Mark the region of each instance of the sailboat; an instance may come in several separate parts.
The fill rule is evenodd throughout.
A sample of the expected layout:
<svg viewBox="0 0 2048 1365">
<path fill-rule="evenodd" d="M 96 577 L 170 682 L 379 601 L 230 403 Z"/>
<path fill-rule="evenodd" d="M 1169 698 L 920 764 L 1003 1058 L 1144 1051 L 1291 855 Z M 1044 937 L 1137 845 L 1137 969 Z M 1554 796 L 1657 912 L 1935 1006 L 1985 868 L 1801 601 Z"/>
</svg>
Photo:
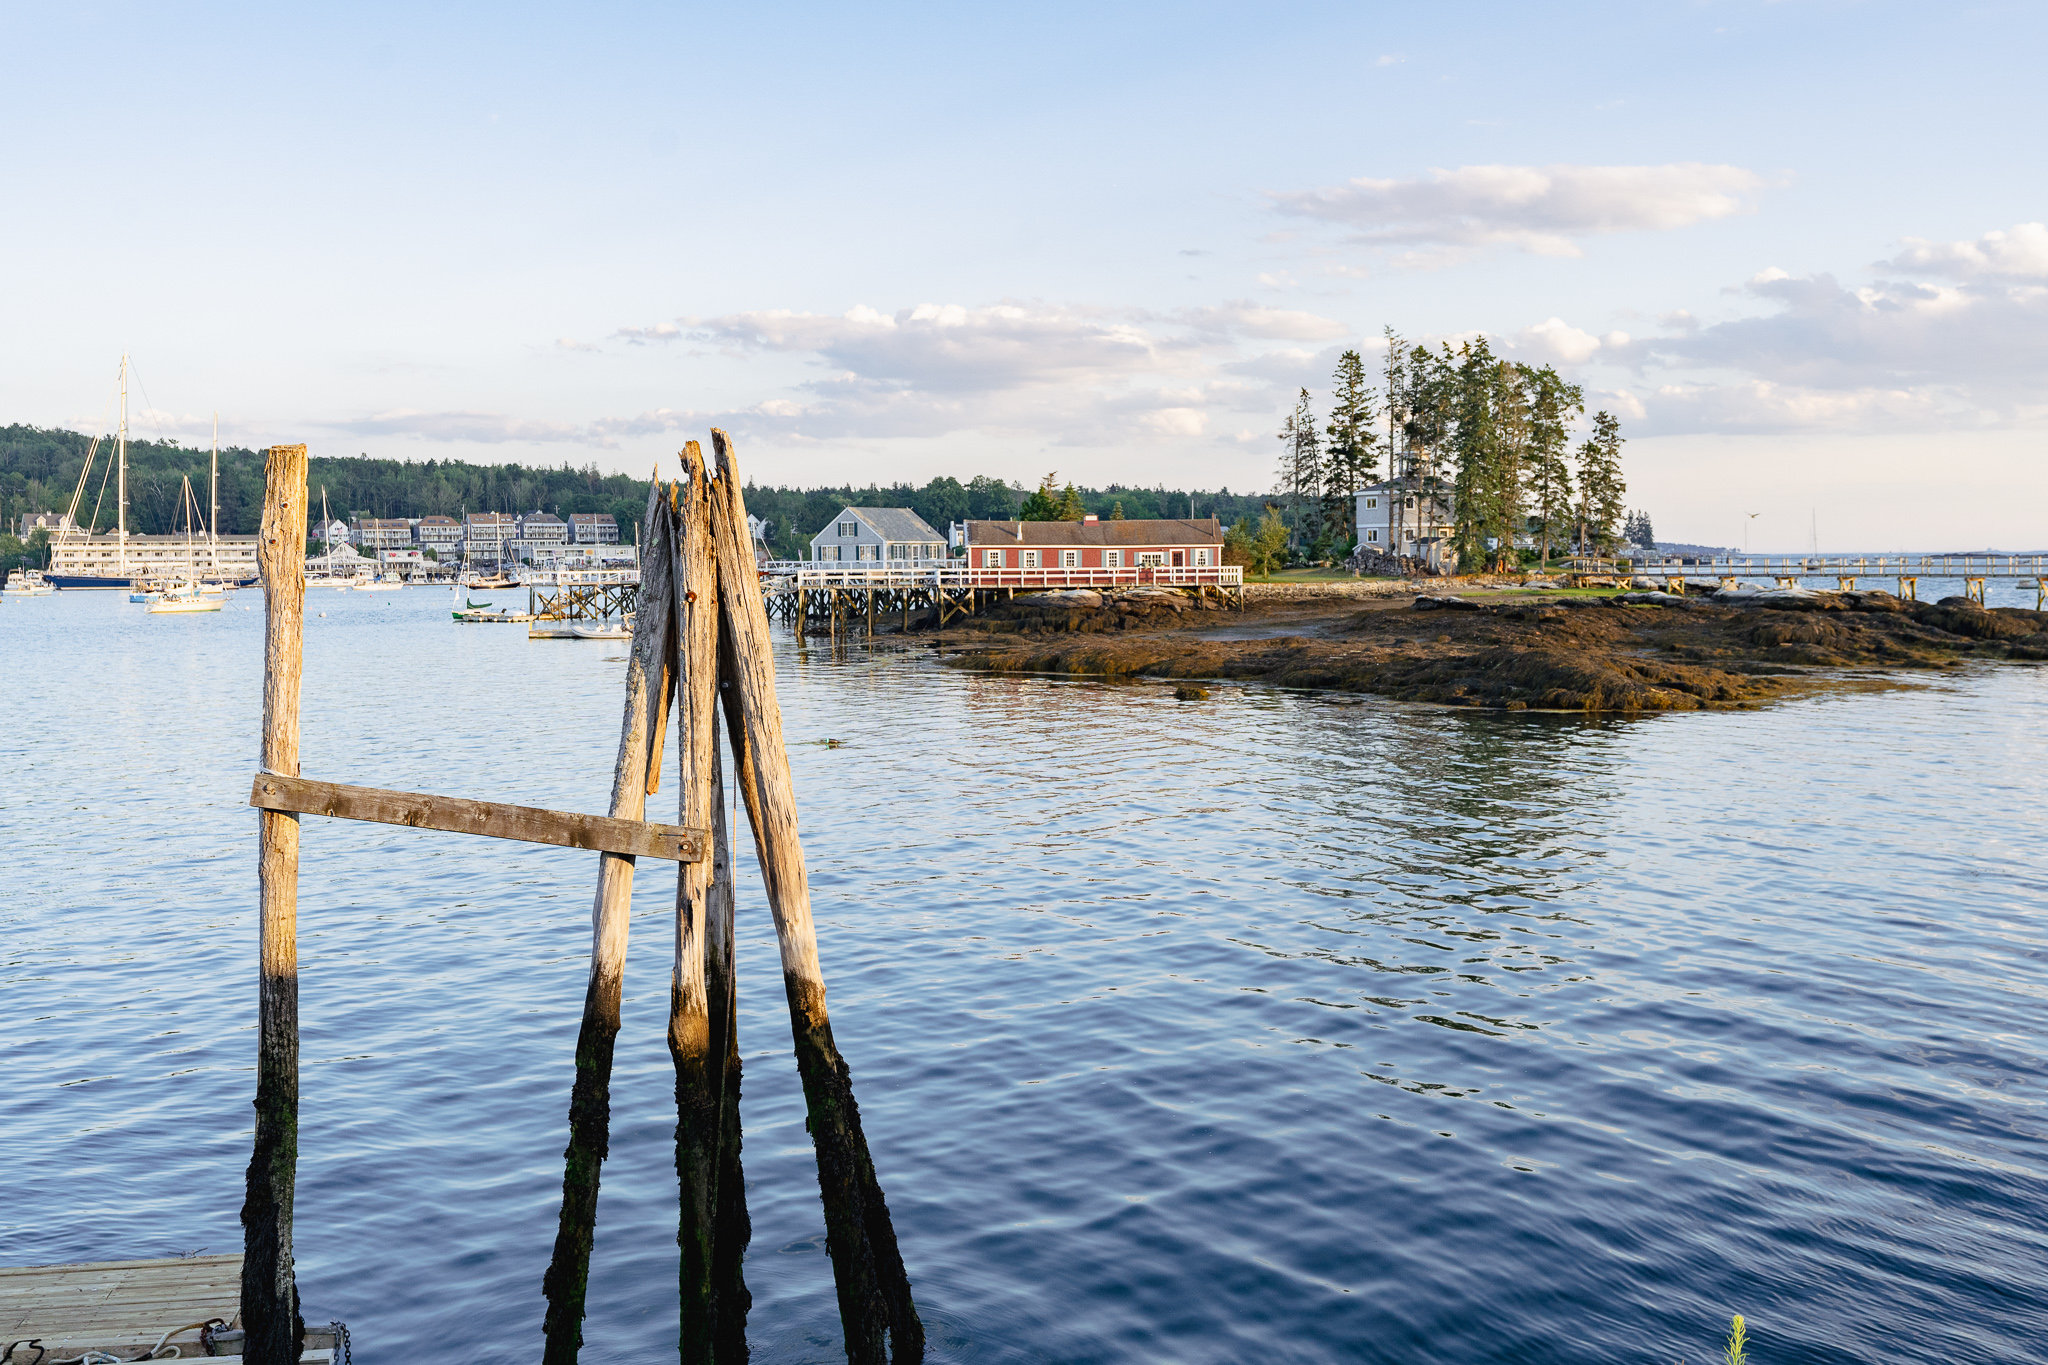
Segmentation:
<svg viewBox="0 0 2048 1365">
<path fill-rule="evenodd" d="M 119 419 L 116 436 L 117 502 L 117 558 L 113 574 L 47 574 L 48 581 L 61 588 L 104 589 L 128 589 L 134 576 L 130 571 L 127 550 L 126 446 L 127 442 L 129 357 L 124 354 L 121 359 L 119 378 Z M 100 441 L 96 436 L 89 449 L 67 516 L 66 529 L 59 529 L 58 540 L 62 545 L 74 534 L 81 536 L 87 545 L 91 545 L 92 529 L 78 530 L 77 514 Z M 96 502 L 92 520 L 96 524 L 98 506 Z"/>
<path fill-rule="evenodd" d="M 233 579 L 222 577 L 219 566 L 218 525 L 219 509 L 218 486 L 218 411 L 213 414 L 213 430 L 209 472 L 210 504 L 208 524 L 208 555 L 206 576 L 199 582 L 199 592 L 218 596 L 239 586 Z"/>
<path fill-rule="evenodd" d="M 109 573 L 46 573 L 46 580 L 55 587 L 68 588 L 132 590 L 131 601 L 149 601 L 156 593 L 155 585 L 138 582 L 145 566 L 140 558 L 131 561 L 128 544 L 126 480 L 127 471 L 128 387 L 132 367 L 128 355 L 122 355 L 119 376 L 119 413 L 112 460 L 102 478 L 99 497 L 104 498 L 107 478 L 114 478 L 116 495 L 116 533 L 114 562 Z M 86 524 L 77 518 L 84 492 L 104 438 L 96 435 L 91 441 L 63 527 L 58 530 L 55 544 L 62 549 L 81 542 L 89 549 L 97 530 L 98 502 Z M 220 574 L 217 529 L 218 505 L 218 447 L 216 414 L 213 462 L 213 522 L 208 528 L 209 576 L 239 588 L 259 584 L 260 574 L 232 580 Z"/>
<path fill-rule="evenodd" d="M 223 605 L 219 594 L 205 594 L 201 592 L 198 580 L 193 532 L 193 526 L 196 504 L 188 478 L 184 479 L 182 488 L 186 521 L 186 550 L 184 579 L 145 607 L 150 614 L 164 614 L 220 611 Z"/>
</svg>

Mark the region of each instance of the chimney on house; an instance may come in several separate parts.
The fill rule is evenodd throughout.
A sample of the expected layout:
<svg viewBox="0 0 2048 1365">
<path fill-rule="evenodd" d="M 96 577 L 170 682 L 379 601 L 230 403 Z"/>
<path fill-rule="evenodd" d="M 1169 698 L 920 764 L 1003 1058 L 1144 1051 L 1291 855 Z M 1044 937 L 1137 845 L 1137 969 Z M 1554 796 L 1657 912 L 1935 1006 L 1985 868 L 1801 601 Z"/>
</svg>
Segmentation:
<svg viewBox="0 0 2048 1365">
<path fill-rule="evenodd" d="M 1099 519 L 1097 515 L 1093 514 L 1085 514 L 1082 520 L 1084 525 L 1098 523 Z"/>
</svg>

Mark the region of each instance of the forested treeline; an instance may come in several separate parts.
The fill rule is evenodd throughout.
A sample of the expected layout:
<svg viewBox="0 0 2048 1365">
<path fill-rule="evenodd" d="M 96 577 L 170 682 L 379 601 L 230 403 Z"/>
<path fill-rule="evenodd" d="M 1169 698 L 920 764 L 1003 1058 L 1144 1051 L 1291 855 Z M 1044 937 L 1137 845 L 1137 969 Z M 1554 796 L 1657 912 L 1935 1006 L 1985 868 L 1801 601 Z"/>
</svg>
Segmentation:
<svg viewBox="0 0 2048 1365">
<path fill-rule="evenodd" d="M 611 512 L 627 536 L 645 507 L 647 481 L 599 473 L 595 466 L 548 468 L 441 461 L 412 462 L 360 457 L 314 457 L 309 462 L 309 486 L 316 514 L 323 487 L 333 516 L 414 517 L 489 511 Z M 8 531 L 17 530 L 22 513 L 68 509 L 92 439 L 76 432 L 16 425 L 0 428 L 0 514 Z M 181 529 L 181 480 L 189 476 L 202 510 L 206 505 L 210 452 L 169 442 L 131 441 L 128 448 L 129 531 L 159 535 Z M 220 533 L 255 534 L 261 511 L 264 471 L 262 452 L 231 446 L 219 451 Z M 78 510 L 79 524 L 112 528 L 116 515 L 111 440 L 102 440 Z"/>
<path fill-rule="evenodd" d="M 561 468 L 317 456 L 309 461 L 309 487 L 317 513 L 322 489 L 334 517 L 414 517 L 488 511 L 609 512 L 629 539 L 643 514 L 648 484 L 627 475 L 601 475 L 594 465 Z M 809 540 L 846 506 L 910 507 L 943 535 L 955 520 L 1026 517 L 1050 519 L 1024 489 L 983 475 L 964 482 L 945 476 L 925 483 L 804 488 L 750 485 L 745 494 L 748 510 L 770 522 L 771 549 L 780 557 L 806 558 Z M 92 440 L 73 431 L 16 425 L 0 428 L 0 536 L 12 536 L 23 513 L 67 510 Z M 131 441 L 128 450 L 129 529 L 157 535 L 181 529 L 181 480 L 190 477 L 201 508 L 206 506 L 209 452 L 171 442 Z M 1072 514 L 1153 518 L 1218 515 L 1226 522 L 1260 514 L 1271 499 L 1258 495 L 1110 485 L 1101 489 L 1068 487 Z M 245 447 L 220 450 L 220 529 L 223 534 L 254 534 L 260 514 L 263 488 L 263 454 Z M 116 520 L 111 441 L 102 440 L 79 505 L 79 523 L 109 530 Z M 21 545 L 0 542 L 0 552 L 20 557 Z"/>
<path fill-rule="evenodd" d="M 1623 542 L 1626 486 L 1621 471 L 1619 421 L 1605 410 L 1594 414 L 1587 436 L 1572 450 L 1572 422 L 1586 411 L 1583 392 L 1547 366 L 1539 368 L 1495 356 L 1484 337 L 1435 350 L 1406 342 L 1388 328 L 1381 391 L 1370 388 L 1359 352 L 1345 351 L 1333 379 L 1333 411 L 1320 433 L 1305 389 L 1278 435 L 1283 447 L 1277 484 L 1294 557 L 1313 561 L 1337 555 L 1355 532 L 1354 494 L 1386 473 L 1451 503 L 1459 567 L 1474 571 L 1513 558 L 1516 537 L 1527 536 L 1544 559 L 1560 548 L 1607 554 Z M 1638 514 L 1626 528 L 1648 535 L 1648 515 Z"/>
</svg>

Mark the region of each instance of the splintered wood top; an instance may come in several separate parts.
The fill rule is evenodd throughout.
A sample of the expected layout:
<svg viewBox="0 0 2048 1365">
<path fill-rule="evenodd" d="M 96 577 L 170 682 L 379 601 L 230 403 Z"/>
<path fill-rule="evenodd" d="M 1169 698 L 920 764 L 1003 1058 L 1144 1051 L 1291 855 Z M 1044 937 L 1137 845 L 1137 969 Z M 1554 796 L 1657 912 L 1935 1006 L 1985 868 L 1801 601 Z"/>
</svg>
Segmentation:
<svg viewBox="0 0 2048 1365">
<path fill-rule="evenodd" d="M 240 1254 L 27 1267 L 0 1267 L 0 1349 L 15 1340 L 40 1338 L 51 1359 L 75 1358 L 88 1350 L 108 1351 L 129 1358 L 154 1345 L 165 1330 L 216 1318 L 232 1323 L 238 1311 Z M 185 1358 L 203 1354 L 195 1328 L 171 1336 Z M 36 1357 L 24 1348 L 15 1352 L 15 1361 L 33 1361 Z M 223 1348 L 239 1352 L 239 1342 Z"/>
</svg>

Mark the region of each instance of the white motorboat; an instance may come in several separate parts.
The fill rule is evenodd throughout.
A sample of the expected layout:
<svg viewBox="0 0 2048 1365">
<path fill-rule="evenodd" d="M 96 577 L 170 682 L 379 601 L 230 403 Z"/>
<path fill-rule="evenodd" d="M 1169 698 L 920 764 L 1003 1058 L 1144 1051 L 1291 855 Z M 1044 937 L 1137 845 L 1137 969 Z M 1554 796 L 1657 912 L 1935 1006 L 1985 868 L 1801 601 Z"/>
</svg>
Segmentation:
<svg viewBox="0 0 2048 1365">
<path fill-rule="evenodd" d="M 146 612 L 153 614 L 195 613 L 220 611 L 225 603 L 220 596 L 203 594 L 189 584 L 166 593 L 147 605 Z"/>
<path fill-rule="evenodd" d="M 21 569 L 8 576 L 4 591 L 7 596 L 41 596 L 54 594 L 57 590 L 56 585 L 47 581 L 40 570 Z"/>
</svg>

